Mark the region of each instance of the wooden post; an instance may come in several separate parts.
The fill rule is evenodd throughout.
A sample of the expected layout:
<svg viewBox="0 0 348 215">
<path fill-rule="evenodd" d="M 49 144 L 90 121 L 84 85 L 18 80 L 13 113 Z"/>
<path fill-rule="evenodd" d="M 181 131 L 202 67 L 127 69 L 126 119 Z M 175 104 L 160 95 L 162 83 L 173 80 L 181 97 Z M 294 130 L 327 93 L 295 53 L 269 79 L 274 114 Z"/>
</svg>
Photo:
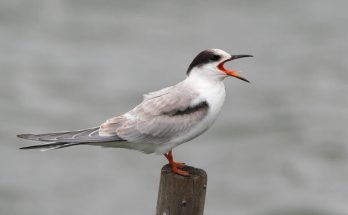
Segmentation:
<svg viewBox="0 0 348 215">
<path fill-rule="evenodd" d="M 207 184 L 207 175 L 204 170 L 195 168 L 190 166 L 186 166 L 182 169 L 189 172 L 189 176 L 182 176 L 172 173 L 170 166 L 168 164 L 162 167 L 161 174 L 159 190 L 156 211 L 156 215 L 203 215 L 205 199 Z"/>
</svg>

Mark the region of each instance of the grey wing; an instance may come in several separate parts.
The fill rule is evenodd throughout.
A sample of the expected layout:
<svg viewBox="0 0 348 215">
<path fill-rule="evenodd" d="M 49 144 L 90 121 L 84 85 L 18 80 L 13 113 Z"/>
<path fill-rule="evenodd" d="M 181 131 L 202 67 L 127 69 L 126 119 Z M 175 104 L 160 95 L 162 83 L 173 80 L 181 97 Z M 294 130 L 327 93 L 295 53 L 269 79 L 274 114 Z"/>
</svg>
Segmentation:
<svg viewBox="0 0 348 215">
<path fill-rule="evenodd" d="M 62 143 L 72 143 L 70 142 L 77 143 L 96 142 L 122 140 L 117 136 L 116 135 L 112 136 L 107 136 L 107 137 L 99 135 L 99 127 L 94 127 L 96 128 L 92 128 L 81 130 L 72 131 L 60 132 L 51 133 L 39 134 L 24 134 L 16 135 L 19 137 L 25 139 L 39 141 L 51 142 Z"/>
<path fill-rule="evenodd" d="M 198 99 L 198 93 L 186 88 L 175 86 L 173 87 L 164 89 L 160 91 L 148 94 L 148 96 L 145 96 L 144 101 L 132 110 L 124 115 L 109 120 L 100 127 L 100 132 L 112 135 L 116 135 L 131 143 L 144 143 L 159 144 L 167 142 L 176 137 L 182 135 L 187 132 L 206 116 L 208 109 L 208 105 L 206 101 L 201 101 L 194 103 L 193 101 Z"/>
<path fill-rule="evenodd" d="M 117 147 L 117 144 L 121 144 L 124 140 L 116 135 L 111 136 L 107 136 L 107 137 L 99 135 L 99 127 L 94 127 L 96 128 L 91 128 L 82 130 L 62 132 L 51 133 L 39 134 L 21 134 L 16 136 L 24 139 L 40 141 L 49 142 L 44 144 L 36 145 L 29 146 L 20 148 L 21 149 L 40 149 L 44 151 L 52 149 L 58 149 L 78 145 L 88 144 L 89 145 L 96 145 L 108 142 L 108 143 L 113 142 Z"/>
</svg>

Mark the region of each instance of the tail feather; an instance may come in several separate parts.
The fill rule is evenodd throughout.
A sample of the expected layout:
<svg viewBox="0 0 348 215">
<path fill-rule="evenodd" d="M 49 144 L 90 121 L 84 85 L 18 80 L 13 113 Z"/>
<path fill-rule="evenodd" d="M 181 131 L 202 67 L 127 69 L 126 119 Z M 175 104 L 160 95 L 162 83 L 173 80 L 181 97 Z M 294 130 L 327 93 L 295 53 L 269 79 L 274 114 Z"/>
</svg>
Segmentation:
<svg viewBox="0 0 348 215">
<path fill-rule="evenodd" d="M 95 127 L 97 128 L 92 128 L 81 130 L 71 131 L 57 132 L 51 133 L 37 134 L 21 134 L 17 135 L 17 137 L 30 140 L 41 141 L 50 141 L 48 142 L 56 141 L 61 142 L 57 140 L 73 139 L 72 138 L 76 135 L 77 137 L 77 135 L 85 133 L 90 134 L 94 132 L 98 135 L 98 134 L 99 133 L 94 131 L 98 131 L 99 127 Z"/>
<path fill-rule="evenodd" d="M 48 144 L 35 145 L 24 147 L 19 148 L 22 149 L 40 149 L 41 151 L 45 151 L 50 150 L 63 148 L 72 146 L 76 145 L 80 145 L 85 143 L 50 143 Z"/>
<path fill-rule="evenodd" d="M 30 140 L 39 141 L 50 142 L 50 143 L 19 148 L 22 149 L 38 149 L 47 150 L 63 148 L 72 146 L 77 145 L 93 143 L 111 142 L 122 141 L 124 140 L 117 135 L 109 136 L 100 136 L 98 130 L 99 132 L 99 127 L 94 127 L 96 128 L 91 128 L 82 130 L 72 131 L 60 132 L 40 134 L 34 135 L 36 134 L 21 134 L 17 135 L 17 137 Z"/>
<path fill-rule="evenodd" d="M 98 130 L 99 132 L 99 127 L 94 127 L 96 128 L 91 128 L 87 129 L 74 131 L 60 132 L 53 133 L 37 134 L 38 135 L 32 134 L 20 134 L 16 136 L 23 139 L 38 141 L 57 142 L 61 143 L 66 142 L 64 143 L 73 142 L 75 143 L 80 142 L 106 142 L 113 141 L 122 140 L 121 138 L 116 135 L 110 136 L 100 136 Z"/>
</svg>

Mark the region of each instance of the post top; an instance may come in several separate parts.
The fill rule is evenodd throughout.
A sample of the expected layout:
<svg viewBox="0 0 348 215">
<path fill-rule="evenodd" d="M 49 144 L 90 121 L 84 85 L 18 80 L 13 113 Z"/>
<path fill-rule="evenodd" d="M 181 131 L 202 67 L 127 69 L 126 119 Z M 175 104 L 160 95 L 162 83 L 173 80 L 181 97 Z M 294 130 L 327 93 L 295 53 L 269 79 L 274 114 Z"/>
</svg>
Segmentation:
<svg viewBox="0 0 348 215">
<path fill-rule="evenodd" d="M 167 164 L 162 167 L 161 172 L 162 175 L 167 174 L 165 175 L 170 174 L 175 175 L 175 177 L 179 177 L 184 178 L 191 179 L 199 177 L 203 177 L 202 176 L 206 178 L 207 176 L 206 172 L 202 169 L 196 168 L 191 166 L 187 166 L 187 165 L 181 168 L 183 170 L 188 172 L 189 174 L 188 176 L 184 176 L 176 174 L 172 172 L 169 164 Z"/>
</svg>

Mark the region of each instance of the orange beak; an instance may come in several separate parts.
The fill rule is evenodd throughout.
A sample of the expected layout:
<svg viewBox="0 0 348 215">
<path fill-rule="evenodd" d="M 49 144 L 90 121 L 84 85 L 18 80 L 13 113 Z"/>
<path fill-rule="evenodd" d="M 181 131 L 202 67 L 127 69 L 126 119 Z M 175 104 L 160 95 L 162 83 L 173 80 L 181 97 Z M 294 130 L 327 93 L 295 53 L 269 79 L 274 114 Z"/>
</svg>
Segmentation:
<svg viewBox="0 0 348 215">
<path fill-rule="evenodd" d="M 247 82 L 250 83 L 250 81 L 249 81 L 245 78 L 239 75 L 237 71 L 233 70 L 228 70 L 225 68 L 224 67 L 224 63 L 225 63 L 232 60 L 240 58 L 249 57 L 254 57 L 251 55 L 232 55 L 234 56 L 230 56 L 232 57 L 222 62 L 217 66 L 219 70 L 223 72 L 227 75 L 232 76 Z"/>
</svg>

